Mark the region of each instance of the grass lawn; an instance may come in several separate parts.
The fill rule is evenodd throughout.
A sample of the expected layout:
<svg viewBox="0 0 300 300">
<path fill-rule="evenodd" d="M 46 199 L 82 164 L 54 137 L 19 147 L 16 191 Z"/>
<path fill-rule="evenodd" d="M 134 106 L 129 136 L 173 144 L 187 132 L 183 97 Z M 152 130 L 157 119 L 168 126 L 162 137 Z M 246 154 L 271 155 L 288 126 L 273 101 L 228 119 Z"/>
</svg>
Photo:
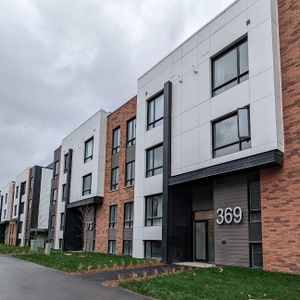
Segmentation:
<svg viewBox="0 0 300 300">
<path fill-rule="evenodd" d="M 0 245 L 0 254 L 6 254 L 17 255 L 21 254 L 30 253 L 30 248 L 28 247 L 12 246 L 1 244 Z"/>
<path fill-rule="evenodd" d="M 226 300 L 231 299 L 260 299 L 293 300 L 300 299 L 300 276 L 275 273 L 266 272 L 259 270 L 254 270 L 238 268 L 229 268 L 224 268 L 221 273 L 218 268 L 206 269 L 199 269 L 195 271 L 190 271 L 174 274 L 154 277 L 147 280 L 134 281 L 122 283 L 121 287 L 128 289 L 141 294 L 153 297 L 157 299 L 177 300 L 206 299 Z"/>
<path fill-rule="evenodd" d="M 99 270 L 131 266 L 136 266 L 144 264 L 153 264 L 156 263 L 148 260 L 135 259 L 127 256 L 121 256 L 106 254 L 96 253 L 92 253 L 86 256 L 85 256 L 80 252 L 65 253 L 55 251 L 57 252 L 51 252 L 51 255 L 48 256 L 43 254 L 31 254 L 17 255 L 18 258 L 52 268 L 66 272 L 74 272 L 94 270 Z"/>
</svg>

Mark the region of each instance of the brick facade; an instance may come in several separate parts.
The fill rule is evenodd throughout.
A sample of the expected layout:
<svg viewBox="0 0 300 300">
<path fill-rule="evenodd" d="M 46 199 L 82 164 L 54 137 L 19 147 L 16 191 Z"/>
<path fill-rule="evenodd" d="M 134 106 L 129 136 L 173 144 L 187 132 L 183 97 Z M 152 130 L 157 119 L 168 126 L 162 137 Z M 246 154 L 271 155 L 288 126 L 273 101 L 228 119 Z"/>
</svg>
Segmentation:
<svg viewBox="0 0 300 300">
<path fill-rule="evenodd" d="M 122 254 L 123 250 L 124 217 L 124 203 L 131 202 L 134 200 L 134 187 L 125 187 L 125 177 L 127 138 L 127 121 L 135 117 L 136 113 L 136 96 L 108 116 L 107 121 L 106 153 L 105 172 L 105 178 L 104 197 L 102 206 L 97 210 L 96 219 L 96 240 L 95 251 L 107 253 L 108 251 L 109 229 L 109 209 L 111 205 L 117 205 L 117 217 L 116 240 L 116 254 Z M 119 164 L 119 188 L 115 191 L 111 191 L 112 142 L 113 129 L 120 127 L 120 141 Z"/>
<path fill-rule="evenodd" d="M 261 171 L 262 226 L 263 236 L 264 270 L 294 273 L 300 274 L 300 16 L 300 4 L 299 0 L 278 0 L 279 12 L 280 47 L 281 55 L 282 79 L 283 112 L 285 144 L 284 165 L 282 168 L 274 168 Z"/>
</svg>

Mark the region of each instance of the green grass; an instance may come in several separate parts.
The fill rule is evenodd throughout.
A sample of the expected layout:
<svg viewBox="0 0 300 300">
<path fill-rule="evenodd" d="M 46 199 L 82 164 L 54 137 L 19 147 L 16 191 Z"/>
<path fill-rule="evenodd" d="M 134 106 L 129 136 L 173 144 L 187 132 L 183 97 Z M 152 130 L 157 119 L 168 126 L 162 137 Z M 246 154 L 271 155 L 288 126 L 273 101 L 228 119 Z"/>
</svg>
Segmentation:
<svg viewBox="0 0 300 300">
<path fill-rule="evenodd" d="M 119 256 L 107 254 L 95 253 L 91 253 L 85 257 L 82 252 L 72 252 L 68 253 L 58 252 L 51 252 L 51 255 L 48 256 L 43 254 L 30 254 L 18 255 L 17 257 L 27 261 L 59 270 L 66 272 L 72 272 L 92 270 L 101 270 L 115 268 L 119 267 L 136 266 L 142 264 L 153 264 L 154 262 L 145 260 L 137 259 L 132 258 L 127 256 Z"/>
<path fill-rule="evenodd" d="M 168 275 L 157 276 L 147 280 L 133 281 L 121 284 L 121 287 L 128 289 L 141 294 L 153 297 L 157 299 L 175 300 L 210 299 L 222 300 L 239 299 L 262 299 L 293 300 L 300 299 L 300 276 L 276 273 L 266 272 L 259 270 L 254 270 L 238 268 L 229 268 L 224 268 L 222 272 L 217 268 L 205 269 L 201 269 Z"/>
<path fill-rule="evenodd" d="M 30 253 L 30 248 L 26 247 L 15 246 L 11 246 L 2 244 L 0 244 L 0 254 L 4 254 L 19 255 L 27 253 Z"/>
</svg>

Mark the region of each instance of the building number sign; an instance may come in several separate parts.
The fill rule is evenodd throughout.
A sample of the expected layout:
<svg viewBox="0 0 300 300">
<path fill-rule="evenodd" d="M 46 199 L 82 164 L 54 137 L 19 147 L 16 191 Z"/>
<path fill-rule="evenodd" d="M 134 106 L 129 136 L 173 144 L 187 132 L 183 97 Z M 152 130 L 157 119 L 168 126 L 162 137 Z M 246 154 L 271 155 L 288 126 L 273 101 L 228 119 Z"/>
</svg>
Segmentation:
<svg viewBox="0 0 300 300">
<path fill-rule="evenodd" d="M 231 208 L 232 207 L 228 207 L 224 209 L 220 208 L 217 209 L 217 221 L 216 219 L 217 224 L 221 225 L 225 223 L 226 224 L 230 224 L 234 223 L 238 224 L 241 223 L 243 215 L 241 207 L 237 207 Z"/>
</svg>

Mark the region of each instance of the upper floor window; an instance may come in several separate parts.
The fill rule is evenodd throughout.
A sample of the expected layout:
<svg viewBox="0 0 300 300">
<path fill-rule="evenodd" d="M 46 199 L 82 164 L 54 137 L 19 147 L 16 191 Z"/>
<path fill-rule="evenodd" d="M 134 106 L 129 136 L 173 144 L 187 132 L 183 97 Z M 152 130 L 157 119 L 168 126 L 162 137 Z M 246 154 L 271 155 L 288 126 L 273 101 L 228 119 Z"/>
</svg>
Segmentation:
<svg viewBox="0 0 300 300">
<path fill-rule="evenodd" d="M 124 206 L 124 227 L 127 228 L 133 228 L 133 202 L 129 202 L 131 203 L 125 203 Z"/>
<path fill-rule="evenodd" d="M 59 190 L 55 189 L 53 191 L 53 200 L 52 204 L 54 205 L 55 204 L 57 200 L 58 191 Z"/>
<path fill-rule="evenodd" d="M 136 132 L 136 119 L 134 118 L 127 122 L 127 147 L 135 144 Z"/>
<path fill-rule="evenodd" d="M 119 184 L 119 168 L 117 167 L 112 169 L 111 178 L 111 190 L 116 190 L 118 188 Z"/>
<path fill-rule="evenodd" d="M 17 216 L 17 205 L 14 205 L 14 216 Z"/>
<path fill-rule="evenodd" d="M 65 174 L 68 170 L 68 154 L 67 152 L 64 156 L 64 172 Z"/>
<path fill-rule="evenodd" d="M 162 124 L 163 120 L 164 110 L 164 94 L 160 94 L 160 95 L 152 99 L 148 100 L 147 105 L 147 130 L 151 129 L 161 124 Z"/>
<path fill-rule="evenodd" d="M 133 161 L 126 164 L 126 175 L 125 184 L 126 186 L 130 186 L 134 185 L 135 171 L 135 161 Z"/>
<path fill-rule="evenodd" d="M 118 153 L 120 150 L 120 127 L 119 127 L 113 130 L 113 138 L 112 151 L 113 155 L 114 153 Z"/>
<path fill-rule="evenodd" d="M 162 196 L 161 194 L 159 195 L 149 196 L 145 198 L 146 203 L 145 204 L 146 209 L 145 212 L 145 225 L 148 226 L 160 226 L 162 223 Z"/>
<path fill-rule="evenodd" d="M 58 175 L 59 173 L 59 161 L 56 161 L 55 164 L 55 175 Z"/>
<path fill-rule="evenodd" d="M 7 204 L 8 196 L 7 192 L 5 195 L 5 204 Z"/>
<path fill-rule="evenodd" d="M 66 184 L 63 184 L 62 187 L 62 201 L 63 203 L 66 199 Z"/>
<path fill-rule="evenodd" d="M 60 230 L 64 230 L 65 216 L 64 212 L 63 214 L 62 212 L 60 215 Z"/>
<path fill-rule="evenodd" d="M 109 216 L 109 228 L 112 229 L 116 229 L 117 225 L 117 205 L 112 205 L 111 207 L 110 205 L 110 209 L 109 211 L 110 215 Z"/>
<path fill-rule="evenodd" d="M 88 140 L 86 141 L 85 142 L 84 158 L 84 162 L 86 162 L 93 159 L 93 137 Z"/>
<path fill-rule="evenodd" d="M 249 112 L 249 108 L 243 108 L 236 111 L 236 112 L 227 117 L 217 121 L 213 123 L 213 157 L 218 157 L 229 154 L 237 152 L 251 147 L 250 123 Z"/>
<path fill-rule="evenodd" d="M 18 198 L 19 190 L 19 186 L 17 186 L 16 189 L 16 198 Z"/>
<path fill-rule="evenodd" d="M 83 196 L 91 194 L 92 178 L 92 174 L 87 174 L 89 175 L 83 176 L 82 195 L 83 195 Z"/>
<path fill-rule="evenodd" d="M 146 177 L 150 177 L 159 174 L 161 174 L 163 169 L 163 145 L 158 145 L 160 146 L 157 146 L 147 150 L 146 155 Z"/>
<path fill-rule="evenodd" d="M 247 39 L 245 39 L 231 47 L 227 50 L 223 52 L 216 57 L 212 59 L 212 69 L 213 77 L 212 92 L 213 96 L 217 95 L 230 88 L 248 79 L 249 77 L 248 54 L 248 44 Z"/>
</svg>

